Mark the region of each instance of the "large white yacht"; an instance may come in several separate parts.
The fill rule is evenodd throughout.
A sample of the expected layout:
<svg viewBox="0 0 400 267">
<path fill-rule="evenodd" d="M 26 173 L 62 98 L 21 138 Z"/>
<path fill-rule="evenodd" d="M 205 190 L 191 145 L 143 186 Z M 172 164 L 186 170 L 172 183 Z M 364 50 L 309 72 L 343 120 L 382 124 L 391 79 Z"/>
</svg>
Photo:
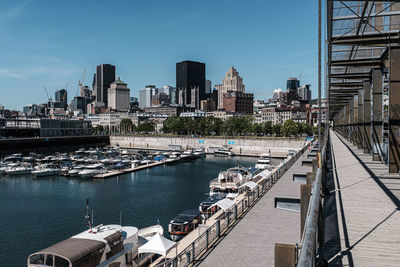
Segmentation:
<svg viewBox="0 0 400 267">
<path fill-rule="evenodd" d="M 32 175 L 33 173 L 36 177 L 51 176 L 60 174 L 61 169 L 55 166 L 56 165 L 48 164 L 44 164 L 36 167 L 36 169 L 32 171 Z"/>
<path fill-rule="evenodd" d="M 94 164 L 86 166 L 86 168 L 78 173 L 82 178 L 91 178 L 95 176 L 95 175 L 107 173 L 107 170 L 105 169 L 103 164 L 99 163 L 98 164 Z"/>
<path fill-rule="evenodd" d="M 145 259 L 154 255 L 149 255 L 138 257 L 138 248 L 146 243 L 154 235 L 159 232 L 160 226 L 147 228 L 144 232 L 145 236 L 141 236 L 140 230 L 135 227 L 130 226 L 110 225 L 101 225 L 95 227 L 91 227 L 87 230 L 49 247 L 29 255 L 27 262 L 28 267 L 39 267 L 48 266 L 66 267 L 85 266 L 115 266 L 124 267 L 139 266 Z"/>
<path fill-rule="evenodd" d="M 163 235 L 163 226 L 157 225 L 138 230 L 138 228 L 132 226 L 106 225 L 101 224 L 97 226 L 93 227 L 93 220 L 89 214 L 89 200 L 87 198 L 87 213 L 86 217 L 88 229 L 78 234 L 58 243 L 34 253 L 30 255 L 27 260 L 27 267 L 41 267 L 45 266 L 64 267 L 112 267 L 116 266 L 121 267 L 143 266 L 154 254 L 144 254 L 139 257 L 138 248 L 148 242 L 154 236 L 158 234 Z"/>
<path fill-rule="evenodd" d="M 236 197 L 239 193 L 239 187 L 245 183 L 253 179 L 254 176 L 260 172 L 260 170 L 256 168 L 246 168 L 238 166 L 239 167 L 234 167 L 219 173 L 218 177 L 210 181 L 210 196 L 211 196 L 217 193 L 223 193 L 228 194 L 227 196 L 232 198 Z"/>
<path fill-rule="evenodd" d="M 27 174 L 31 174 L 31 172 L 35 169 L 30 165 L 32 164 L 21 164 L 21 165 L 13 167 L 11 167 L 5 170 L 5 173 L 8 175 L 18 175 Z"/>
<path fill-rule="evenodd" d="M 269 167 L 270 167 L 271 162 L 271 158 L 270 154 L 263 154 L 259 157 L 261 158 L 258 160 L 256 165 L 255 166 L 256 168 L 261 169 L 265 169 Z"/>
</svg>

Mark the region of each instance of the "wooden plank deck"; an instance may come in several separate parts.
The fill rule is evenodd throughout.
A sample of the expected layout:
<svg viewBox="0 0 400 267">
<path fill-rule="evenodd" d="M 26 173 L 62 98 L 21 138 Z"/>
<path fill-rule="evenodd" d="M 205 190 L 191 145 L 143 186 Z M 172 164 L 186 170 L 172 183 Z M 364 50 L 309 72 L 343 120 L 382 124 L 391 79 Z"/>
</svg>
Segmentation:
<svg viewBox="0 0 400 267">
<path fill-rule="evenodd" d="M 334 155 L 333 170 L 335 178 L 339 227 L 342 251 L 328 261 L 332 261 L 337 257 L 341 258 L 343 266 L 400 266 L 400 215 L 398 202 L 400 183 L 400 176 L 396 174 L 389 174 L 387 166 L 380 162 L 372 161 L 372 156 L 364 154 L 342 138 L 331 132 L 332 150 Z"/>
<path fill-rule="evenodd" d="M 292 211 L 277 209 L 274 206 L 275 197 L 291 197 L 298 198 L 300 194 L 300 183 L 293 181 L 293 174 L 305 173 L 311 171 L 311 166 L 302 166 L 302 161 L 307 159 L 307 153 L 306 151 L 264 196 L 260 199 L 225 237 L 196 264 L 202 266 L 218 266 L 222 267 L 247 266 L 274 266 L 274 251 L 275 243 L 282 243 L 295 244 L 300 242 L 300 213 Z"/>
</svg>

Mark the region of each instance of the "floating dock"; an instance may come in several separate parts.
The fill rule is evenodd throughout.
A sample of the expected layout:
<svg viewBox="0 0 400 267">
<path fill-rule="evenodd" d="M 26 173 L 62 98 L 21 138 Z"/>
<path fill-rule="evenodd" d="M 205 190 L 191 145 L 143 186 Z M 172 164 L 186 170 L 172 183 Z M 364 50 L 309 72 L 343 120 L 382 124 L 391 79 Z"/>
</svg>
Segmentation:
<svg viewBox="0 0 400 267">
<path fill-rule="evenodd" d="M 93 177 L 96 179 L 103 179 L 112 177 L 117 176 L 119 175 L 133 172 L 149 168 L 165 164 L 167 162 L 160 161 L 162 162 L 157 162 L 139 166 L 135 168 L 131 168 L 118 170 L 113 170 L 104 174 L 100 174 Z"/>
</svg>

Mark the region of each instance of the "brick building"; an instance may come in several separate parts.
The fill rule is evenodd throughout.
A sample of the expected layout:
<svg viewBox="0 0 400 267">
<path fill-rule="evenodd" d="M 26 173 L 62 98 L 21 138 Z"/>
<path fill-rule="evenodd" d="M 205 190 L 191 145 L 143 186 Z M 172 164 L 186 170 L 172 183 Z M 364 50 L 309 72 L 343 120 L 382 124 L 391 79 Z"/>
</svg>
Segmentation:
<svg viewBox="0 0 400 267">
<path fill-rule="evenodd" d="M 252 114 L 253 112 L 253 94 L 249 93 L 246 93 L 238 91 L 226 91 L 228 92 L 224 94 L 223 104 L 224 102 L 224 109 L 227 111 L 246 114 Z"/>
</svg>

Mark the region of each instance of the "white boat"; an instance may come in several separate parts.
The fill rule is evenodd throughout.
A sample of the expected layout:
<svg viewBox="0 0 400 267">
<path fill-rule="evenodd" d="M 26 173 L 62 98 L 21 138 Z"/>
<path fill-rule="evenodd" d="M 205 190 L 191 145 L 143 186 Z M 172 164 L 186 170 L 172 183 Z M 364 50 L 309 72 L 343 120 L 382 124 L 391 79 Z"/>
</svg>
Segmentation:
<svg viewBox="0 0 400 267">
<path fill-rule="evenodd" d="M 145 266 L 143 265 L 156 255 L 152 253 L 138 255 L 138 248 L 147 243 L 152 237 L 160 232 L 159 226 L 155 227 L 150 227 L 139 230 L 135 227 L 131 226 L 109 225 L 100 225 L 91 227 L 87 230 L 51 246 L 34 253 L 30 254 L 27 260 L 27 267 L 52 266 L 68 267 L 81 266 L 99 266 L 103 267 L 110 266 L 128 267 L 137 266 Z"/>
<path fill-rule="evenodd" d="M 17 162 L 13 163 L 10 163 L 10 162 L 8 163 L 2 163 L 0 167 L 0 174 L 5 174 L 8 169 L 19 166 L 21 164 Z"/>
<path fill-rule="evenodd" d="M 87 167 L 78 173 L 80 177 L 85 178 L 91 178 L 95 176 L 96 175 L 107 173 L 107 170 L 105 169 L 103 164 L 99 163 L 98 164 L 94 164 L 86 166 Z"/>
<path fill-rule="evenodd" d="M 36 167 L 36 169 L 32 171 L 32 174 L 36 176 L 37 177 L 51 176 L 55 175 L 59 175 L 61 170 L 57 167 L 53 165 L 49 164 L 43 164 L 45 165 L 40 165 Z"/>
<path fill-rule="evenodd" d="M 16 175 L 31 174 L 32 170 L 34 170 L 34 168 L 29 164 L 24 164 L 19 166 L 13 167 L 11 167 L 5 170 L 5 173 L 8 175 Z"/>
<path fill-rule="evenodd" d="M 86 167 L 82 166 L 76 166 L 72 168 L 72 169 L 68 171 L 68 175 L 72 177 L 76 177 L 79 176 L 79 172 L 83 170 Z"/>
<path fill-rule="evenodd" d="M 228 156 L 234 156 L 234 153 L 228 149 L 224 148 L 220 148 L 215 150 L 214 149 L 214 153 L 215 155 Z"/>
<path fill-rule="evenodd" d="M 235 167 L 219 173 L 218 177 L 210 181 L 210 196 L 217 193 L 223 193 L 227 194 L 232 197 L 236 197 L 239 193 L 240 186 L 247 182 L 252 180 L 254 176 L 258 174 L 261 170 L 254 168 L 245 168 L 238 166 L 240 167 Z"/>
<path fill-rule="evenodd" d="M 201 149 L 196 149 L 194 153 L 193 154 L 198 157 L 204 157 L 206 156 L 206 152 L 205 152 L 204 148 L 199 148 Z"/>
<path fill-rule="evenodd" d="M 256 165 L 254 166 L 259 169 L 264 169 L 269 168 L 271 163 L 271 159 L 270 154 L 263 154 L 259 157 L 261 158 L 258 160 Z"/>
<path fill-rule="evenodd" d="M 181 154 L 180 159 L 183 161 L 187 161 L 192 160 L 197 158 L 197 156 L 193 154 L 194 153 L 190 150 L 187 150 L 185 151 Z"/>
<path fill-rule="evenodd" d="M 178 163 L 180 158 L 177 156 L 172 154 L 167 158 L 166 158 L 165 162 L 170 165 Z"/>
<path fill-rule="evenodd" d="M 145 165 L 153 163 L 155 161 L 148 159 L 144 159 L 146 160 L 142 160 L 140 163 L 141 165 Z"/>
<path fill-rule="evenodd" d="M 23 160 L 22 155 L 23 154 L 13 154 L 9 156 L 4 158 L 3 162 L 6 163 L 12 163 L 19 162 Z"/>
</svg>

